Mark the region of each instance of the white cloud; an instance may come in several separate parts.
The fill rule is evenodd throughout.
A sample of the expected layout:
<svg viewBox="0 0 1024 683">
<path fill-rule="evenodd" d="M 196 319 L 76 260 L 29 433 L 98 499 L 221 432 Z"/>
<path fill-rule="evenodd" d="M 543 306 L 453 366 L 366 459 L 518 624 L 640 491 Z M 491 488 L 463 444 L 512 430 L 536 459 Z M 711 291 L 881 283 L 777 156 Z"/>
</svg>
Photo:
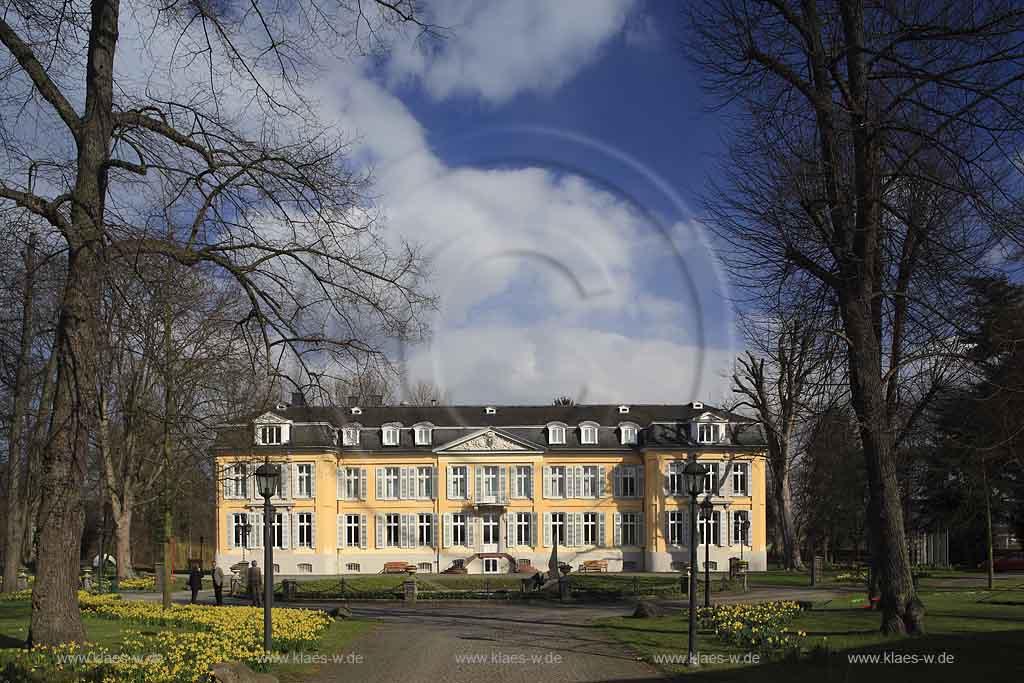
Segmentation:
<svg viewBox="0 0 1024 683">
<path fill-rule="evenodd" d="M 430 147 L 423 127 L 394 93 L 369 75 L 371 66 L 340 59 L 323 64 L 321 76 L 308 91 L 323 121 L 354 140 L 353 159 L 373 166 L 377 181 L 373 190 L 392 239 L 407 239 L 423 245 L 433 255 L 434 289 L 442 296 L 431 345 L 407 350 L 412 379 L 430 379 L 448 388 L 459 402 L 545 402 L 566 392 L 588 401 L 681 401 L 718 397 L 733 351 L 727 348 L 731 321 L 721 301 L 709 304 L 709 292 L 721 289 L 697 224 L 672 225 L 663 235 L 625 197 L 552 167 L 482 169 L 447 166 Z M 438 10 L 450 11 L 464 25 L 441 53 L 421 60 L 403 47 L 393 62 L 394 73 L 415 74 L 437 98 L 469 93 L 497 103 L 521 91 L 546 91 L 557 87 L 593 59 L 607 39 L 620 31 L 631 6 L 629 2 L 511 3 L 485 6 L 446 0 Z M 154 54 L 167 50 L 166 44 L 150 44 Z M 154 84 L 154 75 L 141 69 L 147 83 Z"/>
<path fill-rule="evenodd" d="M 635 0 L 519 0 L 512 2 L 501 0 L 437 0 L 429 5 L 434 23 L 449 28 L 453 33 L 429 53 L 407 44 L 396 49 L 388 63 L 391 76 L 398 79 L 413 77 L 419 79 L 433 98 L 443 99 L 456 95 L 478 96 L 494 103 L 502 102 L 521 92 L 549 92 L 558 88 L 595 59 L 606 42 L 621 31 Z"/>
</svg>

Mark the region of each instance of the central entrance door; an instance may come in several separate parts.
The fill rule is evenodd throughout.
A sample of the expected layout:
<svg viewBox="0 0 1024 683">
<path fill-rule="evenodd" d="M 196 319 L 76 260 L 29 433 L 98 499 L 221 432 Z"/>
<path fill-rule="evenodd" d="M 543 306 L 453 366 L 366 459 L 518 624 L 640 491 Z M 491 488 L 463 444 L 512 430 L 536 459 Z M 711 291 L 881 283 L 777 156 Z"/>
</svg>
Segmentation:
<svg viewBox="0 0 1024 683">
<path fill-rule="evenodd" d="M 497 552 L 499 541 L 499 513 L 486 513 L 482 515 L 483 533 L 482 552 Z"/>
</svg>

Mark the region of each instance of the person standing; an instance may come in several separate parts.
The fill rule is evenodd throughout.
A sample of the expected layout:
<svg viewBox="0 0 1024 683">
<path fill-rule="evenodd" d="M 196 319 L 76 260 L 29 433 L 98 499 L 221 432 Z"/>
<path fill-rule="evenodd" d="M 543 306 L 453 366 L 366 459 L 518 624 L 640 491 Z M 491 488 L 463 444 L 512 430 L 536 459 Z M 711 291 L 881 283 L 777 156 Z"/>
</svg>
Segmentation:
<svg viewBox="0 0 1024 683">
<path fill-rule="evenodd" d="M 262 594 L 261 590 L 262 578 L 262 573 L 255 560 L 253 560 L 251 566 L 248 570 L 248 585 L 252 599 L 252 605 L 257 607 L 262 606 Z"/>
<path fill-rule="evenodd" d="M 196 604 L 198 593 L 201 588 L 202 582 L 202 570 L 195 564 L 193 564 L 190 569 L 188 582 L 191 590 L 191 604 Z"/>
<path fill-rule="evenodd" d="M 215 597 L 216 605 L 220 606 L 223 605 L 223 585 L 224 575 L 221 567 L 214 561 L 211 574 Z"/>
</svg>

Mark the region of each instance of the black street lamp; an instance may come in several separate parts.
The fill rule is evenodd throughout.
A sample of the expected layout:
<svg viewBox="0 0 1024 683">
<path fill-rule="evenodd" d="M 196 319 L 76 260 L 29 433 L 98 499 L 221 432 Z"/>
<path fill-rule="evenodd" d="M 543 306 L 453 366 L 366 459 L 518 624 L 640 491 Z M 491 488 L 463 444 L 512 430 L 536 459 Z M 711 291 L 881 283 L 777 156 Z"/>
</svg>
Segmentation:
<svg viewBox="0 0 1024 683">
<path fill-rule="evenodd" d="M 709 531 L 711 516 L 713 513 L 713 504 L 710 495 L 707 495 L 700 505 L 702 516 L 703 543 L 705 548 L 705 560 L 704 564 L 705 584 L 705 600 L 704 604 L 705 608 L 710 608 L 710 591 L 711 587 L 710 578 L 710 565 L 709 554 L 711 542 Z"/>
<path fill-rule="evenodd" d="M 264 567 L 265 585 L 264 608 L 264 648 L 266 652 L 270 652 L 272 643 L 272 621 L 271 612 L 273 597 L 273 550 L 274 540 L 272 536 L 272 514 L 271 497 L 276 493 L 281 474 L 280 466 L 265 462 L 257 468 L 255 473 L 258 490 L 260 494 L 264 499 Z"/>
<path fill-rule="evenodd" d="M 744 546 L 747 544 L 748 540 L 749 529 L 752 523 L 747 519 L 741 520 L 741 562 L 743 559 Z"/>
<path fill-rule="evenodd" d="M 696 652 L 697 642 L 696 607 L 697 579 L 697 550 L 695 542 L 696 534 L 696 501 L 703 488 L 703 484 L 706 471 L 705 467 L 695 461 L 691 461 L 683 468 L 684 487 L 690 498 L 689 508 L 690 524 L 690 538 L 689 542 L 690 558 L 690 575 L 689 598 L 688 655 L 687 664 L 695 667 L 698 663 Z"/>
</svg>

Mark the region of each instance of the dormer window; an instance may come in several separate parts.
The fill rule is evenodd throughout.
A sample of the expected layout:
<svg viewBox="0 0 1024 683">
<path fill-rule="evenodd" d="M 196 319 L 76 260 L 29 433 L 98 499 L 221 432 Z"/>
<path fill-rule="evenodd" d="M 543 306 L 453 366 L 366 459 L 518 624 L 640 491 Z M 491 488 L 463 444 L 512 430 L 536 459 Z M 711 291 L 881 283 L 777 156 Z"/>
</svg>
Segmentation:
<svg viewBox="0 0 1024 683">
<path fill-rule="evenodd" d="M 559 423 L 547 425 L 548 433 L 548 442 L 552 445 L 564 445 L 566 441 L 566 425 Z"/>
<path fill-rule="evenodd" d="M 414 441 L 416 446 L 427 446 L 432 444 L 432 425 L 426 424 L 414 426 Z"/>
<path fill-rule="evenodd" d="M 618 405 L 618 410 L 619 414 L 628 414 L 630 410 L 629 406 L 625 405 L 620 405 L 619 407 Z"/>
<path fill-rule="evenodd" d="M 382 428 L 382 442 L 384 446 L 399 446 L 399 425 L 384 425 Z"/>
<path fill-rule="evenodd" d="M 591 422 L 586 422 L 580 424 L 580 442 L 584 445 L 596 445 L 598 442 L 598 424 Z"/>
<path fill-rule="evenodd" d="M 360 415 L 362 414 L 362 410 L 360 407 L 356 406 L 350 409 L 351 414 L 354 415 Z"/>
<path fill-rule="evenodd" d="M 358 426 L 347 426 L 342 429 L 342 444 L 345 446 L 354 446 L 359 445 L 359 438 L 360 430 Z"/>
<path fill-rule="evenodd" d="M 282 429 L 281 425 L 263 425 L 258 428 L 257 434 L 258 436 L 258 441 L 260 445 L 280 445 L 282 442 Z"/>
<path fill-rule="evenodd" d="M 638 441 L 638 429 L 637 425 L 630 423 L 624 423 L 620 425 L 620 439 L 622 445 L 636 445 Z"/>
<path fill-rule="evenodd" d="M 697 443 L 708 444 L 717 443 L 721 441 L 724 433 L 724 425 L 719 423 L 698 423 Z"/>
</svg>

